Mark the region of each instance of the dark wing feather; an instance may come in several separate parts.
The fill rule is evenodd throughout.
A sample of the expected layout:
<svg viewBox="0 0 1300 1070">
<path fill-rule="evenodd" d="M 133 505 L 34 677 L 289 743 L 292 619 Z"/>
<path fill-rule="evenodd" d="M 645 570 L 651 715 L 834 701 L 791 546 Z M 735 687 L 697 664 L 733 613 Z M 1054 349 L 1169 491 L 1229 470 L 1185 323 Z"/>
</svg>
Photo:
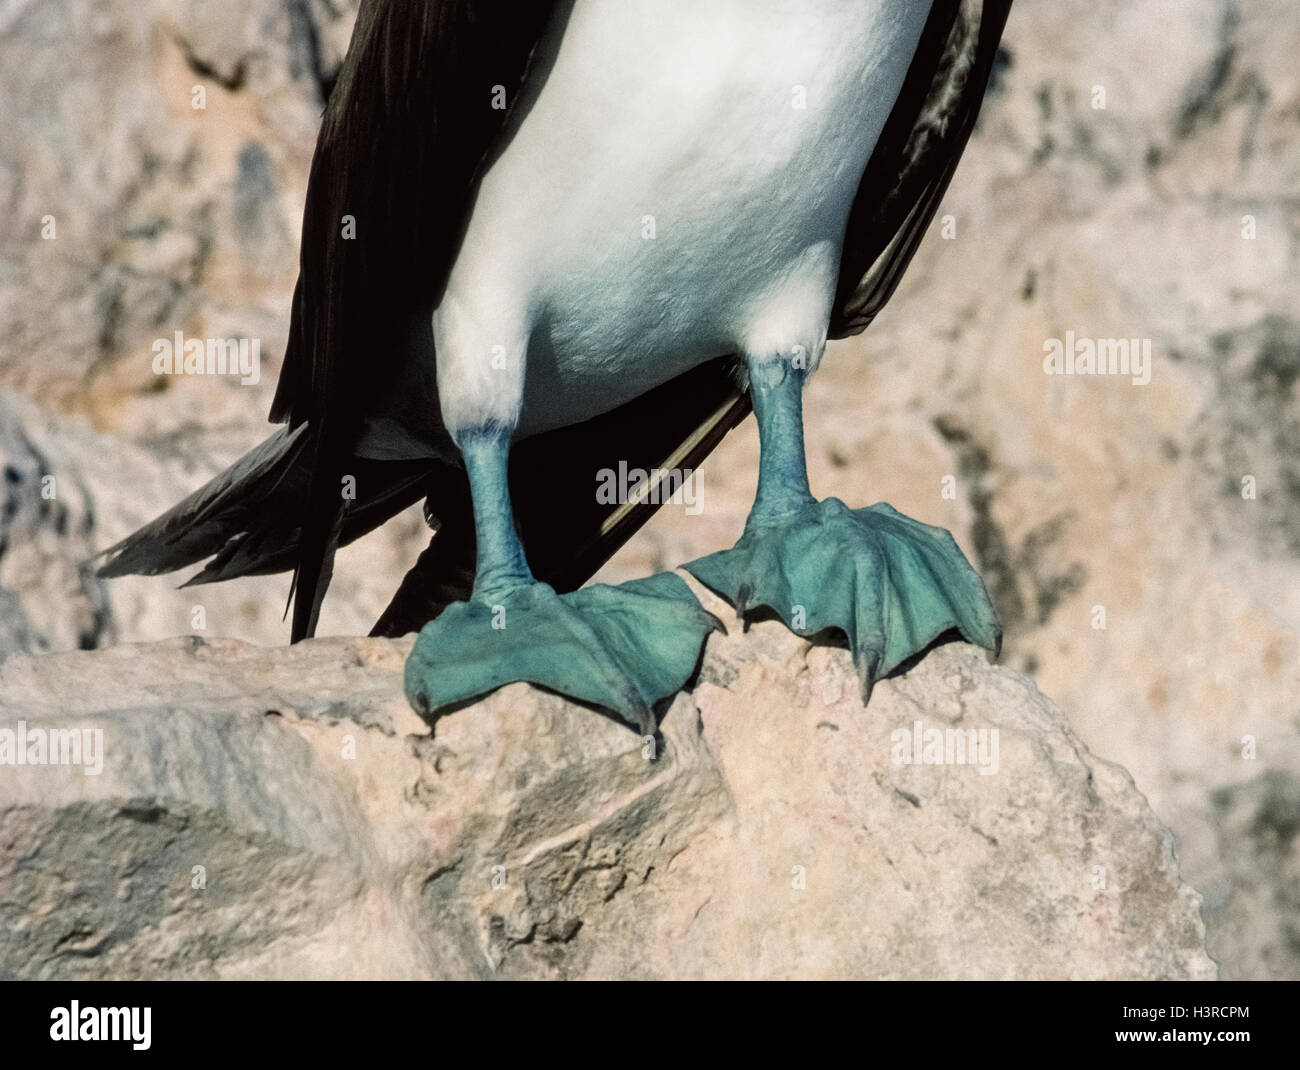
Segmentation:
<svg viewBox="0 0 1300 1070">
<path fill-rule="evenodd" d="M 628 471 L 640 469 L 650 474 L 693 471 L 750 411 L 749 395 L 744 389 L 743 366 L 736 358 L 721 358 L 702 365 L 606 414 L 581 424 L 519 443 L 512 452 L 511 493 L 518 527 L 535 573 L 562 591 L 577 589 L 660 508 L 648 482 L 641 500 L 608 505 L 596 501 L 599 472 L 626 464 Z M 554 521 L 558 515 L 566 521 L 558 528 Z"/>
<path fill-rule="evenodd" d="M 339 488 L 372 393 L 393 380 L 407 352 L 397 331 L 413 309 L 436 303 L 459 244 L 483 160 L 500 135 L 510 110 L 493 107 L 494 87 L 503 87 L 507 102 L 514 102 L 554 3 L 505 0 L 363 0 L 348 53 L 326 108 L 309 179 L 290 341 L 270 417 L 295 426 L 306 422 L 311 478 L 303 514 L 295 571 L 294 641 L 312 633 L 328 579 L 345 505 Z M 355 237 L 344 237 L 344 216 L 352 218 Z"/>
<path fill-rule="evenodd" d="M 305 467 L 290 472 L 275 492 L 275 502 L 259 501 L 248 495 L 249 514 L 201 571 L 182 584 L 186 587 L 217 582 L 243 576 L 277 574 L 294 568 L 300 540 L 300 517 L 292 503 L 305 501 L 308 479 Z M 343 547 L 367 534 L 425 495 L 430 482 L 427 462 L 395 462 L 353 458 L 347 467 L 365 493 L 343 514 L 336 545 Z M 236 525 L 229 518 L 223 517 L 225 531 Z M 439 466 L 439 471 L 455 472 L 451 466 Z"/>
<path fill-rule="evenodd" d="M 1012 0 L 935 0 L 903 87 L 864 172 L 847 226 L 830 337 L 839 338 L 863 331 L 892 295 L 937 209 L 977 120 Z"/>
<path fill-rule="evenodd" d="M 232 531 L 241 532 L 265 521 L 268 501 L 277 500 L 285 476 L 300 465 L 303 431 L 282 428 L 226 470 L 130 536 L 95 555 L 109 559 L 97 571 L 101 577 L 115 577 L 129 574 L 156 575 L 184 568 L 221 551 L 229 543 Z"/>
</svg>

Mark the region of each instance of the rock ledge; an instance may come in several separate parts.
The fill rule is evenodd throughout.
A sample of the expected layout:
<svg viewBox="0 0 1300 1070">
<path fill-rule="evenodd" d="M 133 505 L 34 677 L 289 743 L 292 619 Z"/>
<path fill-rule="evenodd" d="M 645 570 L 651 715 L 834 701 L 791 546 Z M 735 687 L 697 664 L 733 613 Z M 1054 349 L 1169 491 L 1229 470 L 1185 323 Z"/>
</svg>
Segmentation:
<svg viewBox="0 0 1300 1070">
<path fill-rule="evenodd" d="M 938 648 L 905 676 L 882 682 L 864 710 L 846 651 L 804 642 L 773 621 L 741 631 L 730 611 L 711 601 L 732 632 L 711 638 L 696 687 L 676 697 L 654 743 L 559 697 L 516 684 L 427 728 L 404 704 L 399 681 L 410 641 L 322 639 L 282 649 L 187 638 L 85 653 L 10 656 L 0 667 L 0 734 L 102 729 L 102 772 L 88 776 L 84 766 L 0 765 L 0 975 L 12 977 L 326 978 L 521 977 L 618 978 L 1214 978 L 1196 893 L 1180 881 L 1172 840 L 1123 769 L 1092 757 L 1033 684 L 962 644 Z M 941 738 L 982 740 L 978 764 L 900 764 L 913 741 Z"/>
</svg>

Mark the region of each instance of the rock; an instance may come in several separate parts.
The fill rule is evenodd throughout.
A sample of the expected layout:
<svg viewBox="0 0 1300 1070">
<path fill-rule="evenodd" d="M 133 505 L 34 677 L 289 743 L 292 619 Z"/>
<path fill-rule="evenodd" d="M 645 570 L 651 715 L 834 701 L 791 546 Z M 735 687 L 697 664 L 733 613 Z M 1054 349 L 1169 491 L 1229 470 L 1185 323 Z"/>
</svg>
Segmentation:
<svg viewBox="0 0 1300 1070">
<path fill-rule="evenodd" d="M 641 740 L 615 721 L 525 685 L 513 685 L 426 728 L 403 702 L 399 677 L 409 641 L 323 639 L 271 651 L 231 640 L 188 639 L 45 656 L 10 655 L 0 668 L 0 728 L 33 735 L 54 729 L 103 730 L 102 772 L 87 776 L 88 766 L 0 765 L 0 974 L 13 977 L 542 978 L 1214 978 L 1196 893 L 1180 881 L 1172 838 L 1122 769 L 1093 757 L 1030 681 L 961 644 L 937 648 L 907 675 L 881 683 L 864 710 L 846 650 L 801 641 L 776 621 L 711 638 L 695 689 L 674 699 L 657 740 Z M 965 764 L 902 764 L 899 744 L 925 729 L 985 732 Z"/>
<path fill-rule="evenodd" d="M 320 112 L 350 32 L 356 0 L 235 0 L 215 6 L 198 0 L 109 0 L 89 6 L 74 0 L 10 3 L 0 15 L 0 90 L 15 121 L 0 128 L 0 201 L 13 225 L 0 233 L 0 373 L 47 402 L 92 414 L 102 427 L 127 426 L 134 435 L 165 433 L 191 419 L 207 423 L 247 419 L 249 391 L 234 381 L 174 382 L 152 374 L 151 342 L 175 332 L 261 338 L 269 357 L 283 345 L 296 264 L 299 219 Z M 274 380 L 259 383 L 259 399 L 268 399 Z"/>
<path fill-rule="evenodd" d="M 1267 769 L 1251 777 L 1216 789 L 1211 797 L 1217 818 L 1214 838 L 1209 842 L 1193 841 L 1191 849 L 1206 856 L 1195 859 L 1199 868 L 1218 870 L 1223 876 L 1205 886 L 1205 900 L 1202 911 L 1211 934 L 1207 947 L 1217 962 L 1230 962 L 1242 972 L 1245 954 L 1259 955 L 1259 961 L 1248 963 L 1252 973 L 1260 976 L 1289 977 L 1300 936 L 1294 920 L 1300 913 L 1300 782 L 1300 777 L 1275 769 Z"/>
</svg>

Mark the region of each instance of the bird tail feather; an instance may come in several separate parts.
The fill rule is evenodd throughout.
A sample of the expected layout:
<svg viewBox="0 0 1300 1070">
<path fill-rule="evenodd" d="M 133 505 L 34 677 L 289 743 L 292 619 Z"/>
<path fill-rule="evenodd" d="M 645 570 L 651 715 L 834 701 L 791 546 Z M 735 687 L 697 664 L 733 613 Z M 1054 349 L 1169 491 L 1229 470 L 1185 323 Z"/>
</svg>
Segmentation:
<svg viewBox="0 0 1300 1070">
<path fill-rule="evenodd" d="M 309 492 L 310 464 L 306 423 L 293 429 L 283 428 L 176 505 L 117 544 L 95 556 L 108 558 L 98 569 L 99 576 L 156 575 L 171 572 L 211 559 L 185 586 L 288 571 L 295 568 L 303 512 Z M 350 467 L 364 496 L 345 513 L 336 537 L 342 546 L 367 533 L 422 496 L 429 469 L 428 462 L 377 461 L 357 458 Z"/>
</svg>

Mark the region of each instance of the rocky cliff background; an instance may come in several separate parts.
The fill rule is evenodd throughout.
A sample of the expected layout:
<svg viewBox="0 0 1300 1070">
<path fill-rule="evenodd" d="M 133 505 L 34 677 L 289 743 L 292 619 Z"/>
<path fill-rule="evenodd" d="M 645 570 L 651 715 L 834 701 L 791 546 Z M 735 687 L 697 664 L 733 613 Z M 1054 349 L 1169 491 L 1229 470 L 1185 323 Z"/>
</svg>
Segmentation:
<svg viewBox="0 0 1300 1070">
<path fill-rule="evenodd" d="M 1300 10 L 1283 0 L 1016 0 L 984 115 L 934 225 L 894 301 L 864 336 L 833 345 L 805 404 L 814 491 L 860 505 L 883 499 L 920 520 L 949 527 L 984 575 L 1007 630 L 1004 663 L 1036 678 L 1093 753 L 1126 767 L 1177 840 L 1183 878 L 1203 894 L 1208 948 L 1226 978 L 1300 978 L 1300 285 Z M 0 33 L 0 650 L 43 654 L 184 635 L 283 644 L 287 577 L 178 590 L 175 577 L 99 582 L 84 561 L 195 488 L 262 438 L 288 323 L 302 201 L 318 117 L 350 35 L 353 0 L 2 0 Z M 735 541 L 752 495 L 758 440 L 751 422 L 733 435 L 702 471 L 698 514 L 668 506 L 601 575 L 616 581 L 673 565 Z M 341 555 L 320 633 L 364 635 L 428 536 L 416 509 Z M 153 374 L 151 344 L 181 329 L 187 337 L 258 337 L 263 358 L 259 383 Z M 1151 339 L 1151 380 L 1045 375 L 1043 343 L 1068 331 L 1082 337 Z"/>
</svg>

